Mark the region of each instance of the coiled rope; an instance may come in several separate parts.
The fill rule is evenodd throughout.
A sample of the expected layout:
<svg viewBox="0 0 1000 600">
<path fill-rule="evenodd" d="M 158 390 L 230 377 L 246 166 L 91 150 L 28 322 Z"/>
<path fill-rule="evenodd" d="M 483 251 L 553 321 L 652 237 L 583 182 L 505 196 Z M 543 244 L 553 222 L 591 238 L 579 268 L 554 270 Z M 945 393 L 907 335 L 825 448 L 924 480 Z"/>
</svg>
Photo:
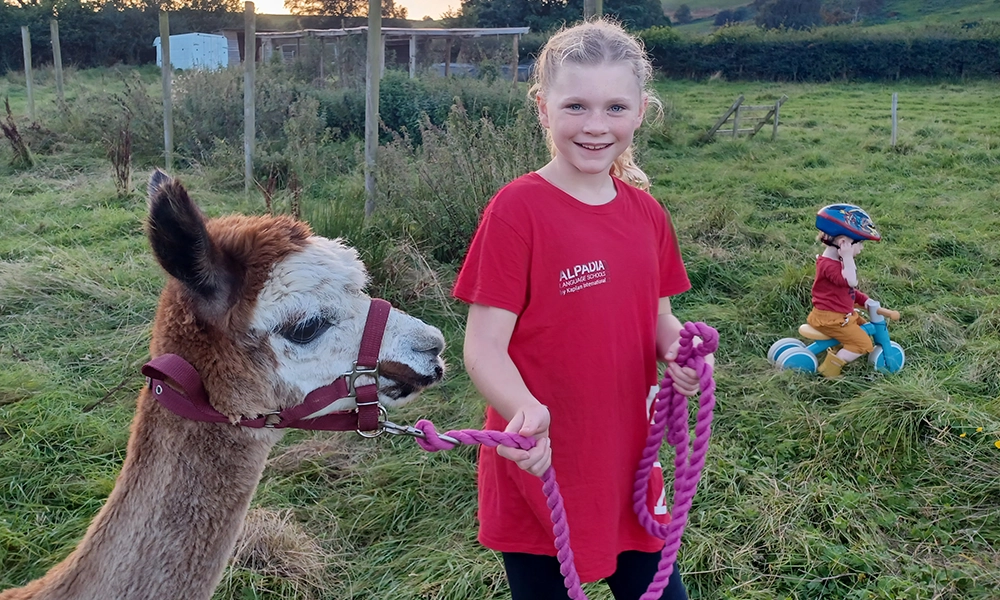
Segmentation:
<svg viewBox="0 0 1000 600">
<path fill-rule="evenodd" d="M 656 575 L 640 600 L 656 600 L 660 598 L 672 572 L 688 516 L 706 458 L 715 402 L 715 386 L 711 365 L 706 364 L 704 357 L 718 348 L 718 332 L 705 324 L 687 322 L 681 330 L 677 364 L 694 369 L 700 384 L 699 406 L 696 417 L 694 442 L 690 444 L 688 398 L 673 388 L 673 380 L 668 370 L 661 381 L 654 405 L 654 415 L 636 474 L 633 491 L 633 508 L 645 530 L 653 536 L 665 541 Z M 586 600 L 574 562 L 566 516 L 554 469 L 550 466 L 541 476 L 542 486 L 551 515 L 558 559 L 566 587 L 572 600 Z M 646 507 L 646 496 L 650 476 L 665 434 L 668 442 L 675 449 L 672 517 L 667 525 L 657 522 Z M 465 445 L 483 444 L 492 448 L 501 445 L 528 450 L 535 445 L 535 438 L 489 430 L 453 430 L 443 434 Z M 430 452 L 454 448 L 456 444 L 442 439 L 431 421 L 421 420 L 415 424 L 424 436 L 414 438 L 420 447 Z M 701 343 L 696 345 L 694 339 L 700 337 Z"/>
</svg>

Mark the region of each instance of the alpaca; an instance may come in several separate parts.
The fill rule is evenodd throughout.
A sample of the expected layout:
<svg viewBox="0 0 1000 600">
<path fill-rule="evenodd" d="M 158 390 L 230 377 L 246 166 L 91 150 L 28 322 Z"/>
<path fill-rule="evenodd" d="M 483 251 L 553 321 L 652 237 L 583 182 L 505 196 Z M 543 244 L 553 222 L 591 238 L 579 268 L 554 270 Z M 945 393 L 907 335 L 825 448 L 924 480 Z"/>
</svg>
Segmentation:
<svg viewBox="0 0 1000 600">
<path fill-rule="evenodd" d="M 300 405 L 307 395 L 353 369 L 371 300 L 362 292 L 368 276 L 355 251 L 339 242 L 313 235 L 307 225 L 291 218 L 232 216 L 206 220 L 180 183 L 158 170 L 150 178 L 147 232 L 154 255 L 169 277 L 158 304 L 150 343 L 150 356 L 180 355 L 196 369 L 212 408 L 231 422 L 204 422 L 183 418 L 163 406 L 148 385 L 139 395 L 124 464 L 110 495 L 75 550 L 43 577 L 22 587 L 0 592 L 0 600 L 94 600 L 209 599 L 222 576 L 271 448 L 281 437 L 281 429 L 243 427 L 235 423 Z M 439 330 L 396 310 L 389 312 L 378 356 L 378 377 L 362 376 L 385 406 L 402 404 L 442 378 L 444 340 Z M 343 398 L 312 415 L 354 409 L 354 398 Z"/>
</svg>

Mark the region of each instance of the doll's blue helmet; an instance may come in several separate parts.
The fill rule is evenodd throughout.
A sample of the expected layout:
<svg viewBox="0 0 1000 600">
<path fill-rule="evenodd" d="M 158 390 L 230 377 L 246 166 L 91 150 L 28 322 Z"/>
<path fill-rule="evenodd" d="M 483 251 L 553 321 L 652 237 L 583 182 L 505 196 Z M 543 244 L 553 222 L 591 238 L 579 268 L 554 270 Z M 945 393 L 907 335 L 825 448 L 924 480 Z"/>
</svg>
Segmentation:
<svg viewBox="0 0 1000 600">
<path fill-rule="evenodd" d="M 843 235 L 848 237 L 855 241 L 869 240 L 874 241 L 880 241 L 881 237 L 868 213 L 859 207 L 848 204 L 833 204 L 822 207 L 818 212 L 816 218 L 816 227 L 822 232 L 832 237 Z"/>
</svg>

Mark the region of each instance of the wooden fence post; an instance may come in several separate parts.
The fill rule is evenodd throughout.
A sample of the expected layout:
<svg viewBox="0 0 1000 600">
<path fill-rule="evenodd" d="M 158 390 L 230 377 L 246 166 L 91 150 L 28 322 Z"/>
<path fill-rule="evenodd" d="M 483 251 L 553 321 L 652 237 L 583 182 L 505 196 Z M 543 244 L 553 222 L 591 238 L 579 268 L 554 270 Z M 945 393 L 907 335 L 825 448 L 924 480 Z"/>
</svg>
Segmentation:
<svg viewBox="0 0 1000 600">
<path fill-rule="evenodd" d="M 444 62 L 444 76 L 449 78 L 450 74 L 450 69 L 452 49 L 452 39 L 450 36 L 446 38 L 446 44 Z"/>
<path fill-rule="evenodd" d="M 342 37 L 337 36 L 334 40 L 334 62 L 336 63 L 338 83 L 342 85 L 345 75 L 343 65 L 341 59 L 341 53 Z"/>
<path fill-rule="evenodd" d="M 518 81 L 519 50 L 519 34 L 515 34 L 511 37 L 513 38 L 512 43 L 513 57 L 511 66 L 512 72 L 512 82 L 516 84 Z"/>
<path fill-rule="evenodd" d="M 775 105 L 773 119 L 772 140 L 776 139 L 778 132 L 779 121 L 780 111 L 780 107 L 785 96 L 775 102 Z"/>
<path fill-rule="evenodd" d="M 376 180 L 375 176 L 379 131 L 379 88 L 383 43 L 381 29 L 381 0 L 369 0 L 369 9 L 367 39 L 366 74 L 365 152 L 365 187 L 366 197 L 364 214 L 366 218 L 373 214 L 375 206 Z"/>
<path fill-rule="evenodd" d="M 897 127 L 898 123 L 897 114 L 897 93 L 892 93 L 891 112 L 891 147 L 895 148 L 897 140 Z"/>
<path fill-rule="evenodd" d="M 320 37 L 319 66 L 319 75 L 320 87 L 323 88 L 325 87 L 325 68 L 324 68 L 326 44 L 326 37 Z"/>
<path fill-rule="evenodd" d="M 33 84 L 30 33 L 27 26 L 22 26 L 21 30 L 23 54 L 26 82 L 26 89 L 29 119 L 33 122 L 35 119 L 35 113 L 33 93 Z"/>
<path fill-rule="evenodd" d="M 165 169 L 169 171 L 172 167 L 173 134 L 172 119 L 172 70 L 170 52 L 170 44 L 169 19 L 168 12 L 159 12 L 160 47 L 161 51 L 161 69 L 164 135 L 164 157 Z"/>
<path fill-rule="evenodd" d="M 408 67 L 409 71 L 409 78 L 412 79 L 416 77 L 416 68 L 417 62 L 416 58 L 417 48 L 417 41 L 415 35 L 411 35 L 408 40 L 409 58 L 409 63 Z"/>
<path fill-rule="evenodd" d="M 53 18 L 50 22 L 51 41 L 53 54 L 53 61 L 57 91 L 57 97 L 60 102 L 64 100 L 64 94 L 63 75 L 58 21 Z"/>
<path fill-rule="evenodd" d="M 246 1 L 244 5 L 244 23 L 245 27 L 244 44 L 244 133 L 245 193 L 249 193 L 253 180 L 253 155 L 255 148 L 255 80 L 256 57 L 255 7 L 253 1 Z"/>
</svg>

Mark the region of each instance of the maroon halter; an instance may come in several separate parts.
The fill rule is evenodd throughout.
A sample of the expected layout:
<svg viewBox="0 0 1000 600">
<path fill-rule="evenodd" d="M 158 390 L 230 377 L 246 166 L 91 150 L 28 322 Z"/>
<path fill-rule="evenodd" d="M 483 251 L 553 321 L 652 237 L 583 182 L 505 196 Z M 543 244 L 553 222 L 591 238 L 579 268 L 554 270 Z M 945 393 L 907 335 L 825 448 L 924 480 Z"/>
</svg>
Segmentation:
<svg viewBox="0 0 1000 600">
<path fill-rule="evenodd" d="M 255 428 L 291 428 L 333 431 L 374 431 L 379 428 L 380 408 L 378 401 L 378 356 L 391 305 L 385 300 L 372 298 L 357 359 L 351 372 L 345 374 L 329 385 L 318 388 L 309 393 L 301 404 L 251 419 L 243 419 L 235 423 L 241 426 Z M 140 369 L 146 377 L 154 398 L 167 409 L 181 417 L 198 421 L 228 423 L 232 420 L 212 407 L 197 370 L 179 355 L 165 354 L 152 359 Z M 303 419 L 344 397 L 356 398 L 357 410 L 331 413 L 311 419 Z M 356 387 L 356 380 L 362 376 L 370 376 L 376 380 L 371 384 Z M 173 380 L 184 392 L 179 392 L 165 383 L 168 379 Z"/>
</svg>

